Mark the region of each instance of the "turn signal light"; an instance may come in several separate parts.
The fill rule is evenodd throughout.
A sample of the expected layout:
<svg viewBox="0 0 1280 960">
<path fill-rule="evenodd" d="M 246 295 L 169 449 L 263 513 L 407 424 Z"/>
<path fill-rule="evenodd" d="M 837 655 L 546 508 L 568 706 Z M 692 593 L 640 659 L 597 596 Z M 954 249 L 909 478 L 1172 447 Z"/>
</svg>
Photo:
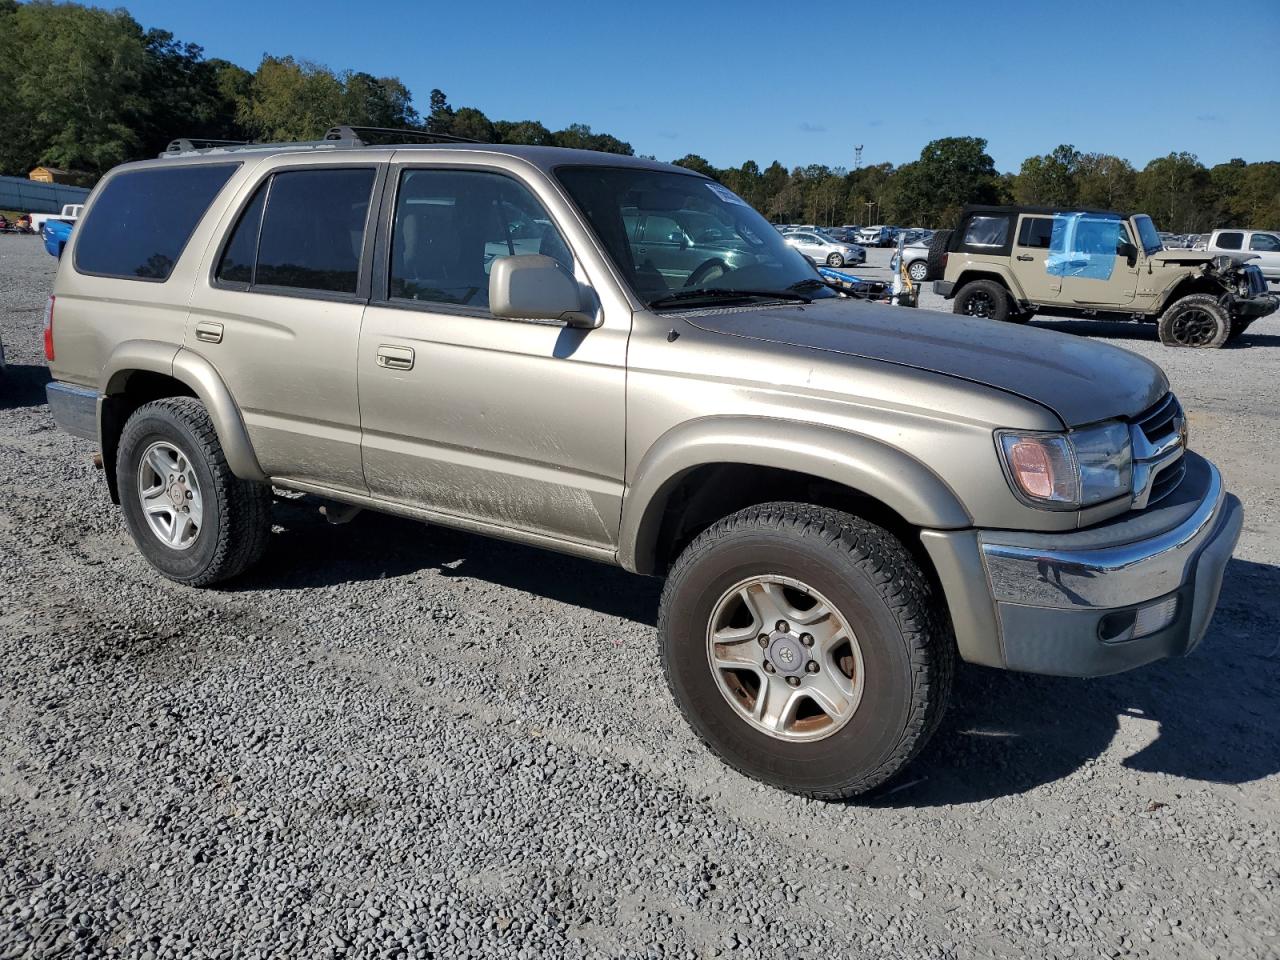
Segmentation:
<svg viewBox="0 0 1280 960">
<path fill-rule="evenodd" d="M 43 333 L 44 351 L 47 362 L 55 361 L 55 354 L 53 336 L 53 325 L 55 301 L 55 297 L 51 295 L 47 301 Z"/>
</svg>

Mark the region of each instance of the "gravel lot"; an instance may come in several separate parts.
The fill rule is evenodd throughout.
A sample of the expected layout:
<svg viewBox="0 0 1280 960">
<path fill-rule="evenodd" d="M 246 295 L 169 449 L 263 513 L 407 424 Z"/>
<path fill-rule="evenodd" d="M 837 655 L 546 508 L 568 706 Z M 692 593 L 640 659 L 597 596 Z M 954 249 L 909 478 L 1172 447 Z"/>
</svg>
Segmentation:
<svg viewBox="0 0 1280 960">
<path fill-rule="evenodd" d="M 602 566 L 367 513 L 348 526 L 330 528 L 304 499 L 281 499 L 267 561 L 227 590 L 190 591 L 155 576 L 135 552 L 90 460 L 93 445 L 56 433 L 44 402 L 39 318 L 55 267 L 34 238 L 0 237 L 0 330 L 11 364 L 0 407 L 0 957 L 832 957 L 1276 957 L 1280 949 L 1280 519 L 1277 503 L 1280 319 L 1258 322 L 1237 348 L 1214 352 L 1164 350 L 1148 327 L 1074 321 L 1036 322 L 1112 341 L 1163 363 L 1191 416 L 1193 445 L 1219 463 L 1246 507 L 1246 527 L 1209 636 L 1192 657 L 1096 682 L 1035 678 L 965 667 L 941 732 L 896 790 L 860 805 L 811 803 L 759 787 L 718 764 L 683 726 L 660 678 L 653 627 L 658 585 Z"/>
</svg>

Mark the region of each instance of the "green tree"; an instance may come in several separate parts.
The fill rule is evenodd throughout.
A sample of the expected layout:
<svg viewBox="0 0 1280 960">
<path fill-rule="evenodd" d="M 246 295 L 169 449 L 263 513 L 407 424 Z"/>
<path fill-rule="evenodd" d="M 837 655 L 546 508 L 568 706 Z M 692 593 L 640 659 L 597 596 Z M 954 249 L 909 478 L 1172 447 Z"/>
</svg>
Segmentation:
<svg viewBox="0 0 1280 960">
<path fill-rule="evenodd" d="M 986 152 L 986 140 L 978 137 L 950 137 L 933 141 L 925 146 L 918 160 L 899 169 L 895 177 L 895 206 L 899 218 L 928 226 L 953 223 L 966 203 L 996 203 L 1000 193 L 999 182 L 992 159 Z"/>
<path fill-rule="evenodd" d="M 496 133 L 493 123 L 479 110 L 471 107 L 461 107 L 454 113 L 450 126 L 449 133 L 455 136 L 487 143 L 498 142 L 499 138 Z"/>
<path fill-rule="evenodd" d="M 435 88 L 430 92 L 429 101 L 429 115 L 427 121 L 427 128 L 430 132 L 446 134 L 451 133 L 452 121 L 454 113 L 448 102 L 446 95 L 441 89 Z"/>
<path fill-rule="evenodd" d="M 494 128 L 500 142 L 509 144 L 550 145 L 554 143 L 554 137 L 550 130 L 543 124 L 537 121 L 494 121 Z"/>
<path fill-rule="evenodd" d="M 1030 205 L 1053 206 L 1067 208 L 1077 204 L 1077 176 L 1081 155 L 1073 146 L 1064 144 L 1057 147 L 1049 154 L 1027 158 L 1023 163 L 1014 183 L 1014 196 L 1018 203 Z"/>
<path fill-rule="evenodd" d="M 572 124 L 554 134 L 556 144 L 565 147 L 630 155 L 634 154 L 631 145 L 611 135 L 594 133 L 589 125 L 581 124 Z"/>
<path fill-rule="evenodd" d="M 1112 155 L 1099 153 L 1087 153 L 1079 156 L 1076 167 L 1077 203 L 1083 208 L 1128 211 L 1133 206 L 1136 180 L 1136 171 L 1128 161 Z"/>
<path fill-rule="evenodd" d="M 1210 191 L 1210 179 L 1207 171 L 1193 153 L 1175 152 L 1153 160 L 1137 174 L 1135 182 L 1137 203 L 1153 217 L 1160 228 L 1177 232 L 1199 232 L 1209 228 L 1210 217 L 1206 209 Z"/>
<path fill-rule="evenodd" d="M 37 0 L 30 3 L 0 7 L 0 115 L 5 116 L 4 136 L 0 138 L 0 173 L 24 175 L 38 163 L 99 173 L 120 162 L 137 157 L 144 148 L 138 133 L 139 118 L 146 115 L 147 101 L 144 91 L 147 51 L 141 27 L 127 13 Z"/>
<path fill-rule="evenodd" d="M 688 154 L 681 158 L 673 161 L 674 164 L 703 174 L 719 181 L 719 171 L 701 156 L 694 154 Z"/>
<path fill-rule="evenodd" d="M 265 56 L 253 77 L 248 101 L 241 106 L 240 120 L 257 140 L 268 141 L 312 140 L 320 138 L 343 114 L 344 87 L 341 80 L 327 67 L 287 57 Z"/>
<path fill-rule="evenodd" d="M 341 114 L 333 120 L 358 125 L 401 129 L 417 127 L 421 120 L 413 106 L 410 92 L 397 77 L 378 77 L 362 72 L 353 72 L 342 75 Z"/>
</svg>

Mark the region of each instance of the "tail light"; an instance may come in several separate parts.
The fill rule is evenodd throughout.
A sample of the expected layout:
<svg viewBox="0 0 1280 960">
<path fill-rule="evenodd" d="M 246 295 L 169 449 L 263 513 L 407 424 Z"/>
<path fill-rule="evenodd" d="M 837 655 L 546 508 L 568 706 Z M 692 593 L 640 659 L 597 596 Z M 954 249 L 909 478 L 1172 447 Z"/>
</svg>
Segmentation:
<svg viewBox="0 0 1280 960">
<path fill-rule="evenodd" d="M 943 252 L 941 259 L 941 265 L 944 272 L 946 269 L 949 257 L 949 253 Z"/>
<path fill-rule="evenodd" d="M 51 362 L 55 361 L 55 354 L 53 336 L 53 329 L 55 297 L 51 295 L 48 299 L 45 314 L 45 321 L 43 330 L 44 350 L 47 361 Z"/>
</svg>

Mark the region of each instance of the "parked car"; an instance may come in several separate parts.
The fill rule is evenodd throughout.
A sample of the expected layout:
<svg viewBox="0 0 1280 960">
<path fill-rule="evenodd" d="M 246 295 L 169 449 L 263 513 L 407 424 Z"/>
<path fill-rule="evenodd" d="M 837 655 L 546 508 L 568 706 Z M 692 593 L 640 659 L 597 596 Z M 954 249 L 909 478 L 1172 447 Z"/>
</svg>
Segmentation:
<svg viewBox="0 0 1280 960">
<path fill-rule="evenodd" d="M 857 241 L 861 246 L 884 247 L 890 246 L 894 241 L 893 233 L 889 227 L 880 225 L 860 228 L 857 237 Z"/>
<path fill-rule="evenodd" d="M 45 322 L 49 406 L 58 425 L 99 449 L 107 488 L 139 550 L 161 574 L 189 587 L 213 584 L 250 570 L 270 539 L 273 485 L 358 510 L 373 509 L 566 552 L 666 579 L 658 617 L 661 669 L 691 728 L 725 761 L 753 777 L 809 797 L 847 798 L 886 782 L 917 755 L 943 714 L 956 658 L 1004 669 L 1074 676 L 1108 674 L 1193 650 L 1206 632 L 1243 517 L 1214 465 L 1187 449 L 1185 417 L 1161 370 L 1138 354 L 1055 333 L 846 299 L 749 206 L 722 185 L 684 168 L 612 154 L 493 144 L 368 146 L 353 135 L 319 150 L 297 147 L 167 151 L 164 158 L 116 167 L 97 186 L 59 264 Z M 702 286 L 648 267 L 647 235 L 627 231 L 623 219 L 696 211 L 738 238 L 753 257 Z M 547 224 L 534 251 L 491 256 L 518 224 Z M 548 633 L 549 664 L 583 653 L 588 645 Z"/>
<path fill-rule="evenodd" d="M 907 265 L 908 276 L 916 283 L 923 283 L 927 279 L 930 245 L 927 240 L 918 240 L 904 245 L 902 255 Z M 890 260 L 890 269 L 895 272 L 899 269 L 898 262 L 898 254 L 896 250 Z"/>
<path fill-rule="evenodd" d="M 1168 346 L 1217 348 L 1243 333 L 1258 318 L 1275 312 L 1280 303 L 1270 295 L 1260 269 L 1228 257 L 1179 249 L 1166 251 L 1149 215 L 1087 211 L 1067 212 L 1050 208 L 1012 207 L 969 207 L 963 213 L 958 229 L 946 236 L 945 275 L 935 282 L 935 292 L 953 301 L 956 313 L 1024 323 L 1035 313 L 1138 320 L 1157 324 L 1161 342 Z"/>
<path fill-rule="evenodd" d="M 817 232 L 803 231 L 794 231 L 784 235 L 784 241 L 799 252 L 813 259 L 815 263 L 824 263 L 828 266 L 838 268 L 849 264 L 858 265 L 866 262 L 866 250 L 860 246 L 841 242 Z"/>
<path fill-rule="evenodd" d="M 46 220 L 41 230 L 41 234 L 46 251 L 53 256 L 60 258 L 74 226 L 74 221 L 55 219 Z"/>
<path fill-rule="evenodd" d="M 43 213 L 31 213 L 31 225 L 34 232 L 43 233 L 43 225 L 50 220 L 55 219 L 74 221 L 79 218 L 84 208 L 84 204 L 68 204 L 63 206 L 59 214 Z"/>
<path fill-rule="evenodd" d="M 1212 231 L 1205 249 L 1210 253 L 1219 253 L 1237 256 L 1243 254 L 1249 256 L 1249 261 L 1257 266 L 1269 282 L 1280 282 L 1280 231 L 1221 229 Z"/>
</svg>

